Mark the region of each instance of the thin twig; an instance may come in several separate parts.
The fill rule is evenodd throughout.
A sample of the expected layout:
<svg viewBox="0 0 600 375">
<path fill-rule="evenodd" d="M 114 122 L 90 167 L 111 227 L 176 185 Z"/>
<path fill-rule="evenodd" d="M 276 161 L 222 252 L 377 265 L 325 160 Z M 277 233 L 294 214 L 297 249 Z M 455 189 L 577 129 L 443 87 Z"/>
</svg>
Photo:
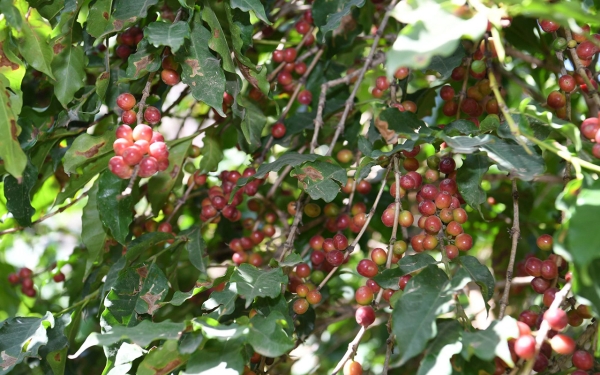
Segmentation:
<svg viewBox="0 0 600 375">
<path fill-rule="evenodd" d="M 51 213 L 46 215 L 31 223 L 30 227 L 34 225 L 38 224 L 58 214 L 63 212 L 70 207 L 74 205 L 82 199 L 87 197 L 88 193 L 84 192 L 78 197 L 72 200 L 71 202 Z M 17 226 L 17 227 L 7 229 L 0 232 L 0 236 L 7 234 L 16 232 L 21 231 L 28 227 Z"/>
<path fill-rule="evenodd" d="M 265 197 L 268 201 L 272 198 L 276 191 L 283 181 L 288 175 L 292 168 L 292 167 L 293 166 L 289 165 L 284 168 L 282 172 L 280 172 L 276 180 L 272 185 Z M 297 151 L 300 155 L 301 154 L 306 150 L 307 146 L 303 146 Z"/>
<path fill-rule="evenodd" d="M 459 99 L 457 108 L 456 119 L 459 119 L 461 115 L 461 106 L 463 101 L 466 96 L 467 85 L 469 76 L 469 68 L 472 60 L 471 56 L 466 59 L 465 66 L 466 64 L 465 74 L 462 85 L 461 90 L 459 94 Z"/>
<path fill-rule="evenodd" d="M 598 108 L 600 108 L 600 97 L 597 91 L 588 77 L 582 64 L 580 59 L 576 52 L 576 48 L 569 48 L 569 50 L 573 64 L 577 72 L 584 81 L 587 87 L 588 92 L 587 95 L 593 98 L 594 103 L 595 103 L 597 108 L 589 108 L 590 113 L 593 117 L 597 115 Z M 569 29 L 565 28 L 565 35 L 568 43 L 572 39 L 572 35 Z"/>
<path fill-rule="evenodd" d="M 339 137 L 344 131 L 347 118 L 354 103 L 354 98 L 355 98 L 366 72 L 370 66 L 373 60 L 375 52 L 382 34 L 385 28 L 391 14 L 391 12 L 394 8 L 398 0 L 392 0 L 385 15 L 380 24 L 372 45 L 371 49 L 365 62 L 360 71 L 358 78 L 350 95 L 346 101 L 344 111 L 340 119 L 326 155 L 330 156 Z"/>
<path fill-rule="evenodd" d="M 351 357 L 355 355 L 359 344 L 367 329 L 365 326 L 361 326 L 361 327 L 353 341 L 348 345 L 348 349 L 345 354 L 333 370 L 332 375 L 337 374 L 341 370 L 344 365 Z"/>
<path fill-rule="evenodd" d="M 192 175 L 190 177 L 192 181 L 189 185 L 184 194 L 177 202 L 177 203 L 173 210 L 166 220 L 166 222 L 170 222 L 181 207 L 187 200 L 188 199 L 191 192 L 194 188 L 195 186 L 195 182 Z"/>
<path fill-rule="evenodd" d="M 505 45 L 505 51 L 507 55 L 517 58 L 535 66 L 544 68 L 553 72 L 557 73 L 560 71 L 560 67 L 555 66 L 545 61 L 524 53 L 523 52 L 508 45 Z"/>
<path fill-rule="evenodd" d="M 296 213 L 288 234 L 288 238 L 284 244 L 283 249 L 278 261 L 281 262 L 285 257 L 290 249 L 292 249 L 294 240 L 298 232 L 298 227 L 300 223 L 302 218 L 303 208 L 306 203 L 311 199 L 308 195 L 305 199 L 304 193 L 301 193 L 296 202 Z"/>
<path fill-rule="evenodd" d="M 508 306 L 510 289 L 513 276 L 514 266 L 518 242 L 520 235 L 519 205 L 519 195 L 517 187 L 517 182 L 516 178 L 512 178 L 512 185 L 513 209 L 513 223 L 511 231 L 512 244 L 508 267 L 506 273 L 506 283 L 500 303 L 500 309 L 498 319 L 500 320 L 504 317 L 506 308 Z"/>
</svg>

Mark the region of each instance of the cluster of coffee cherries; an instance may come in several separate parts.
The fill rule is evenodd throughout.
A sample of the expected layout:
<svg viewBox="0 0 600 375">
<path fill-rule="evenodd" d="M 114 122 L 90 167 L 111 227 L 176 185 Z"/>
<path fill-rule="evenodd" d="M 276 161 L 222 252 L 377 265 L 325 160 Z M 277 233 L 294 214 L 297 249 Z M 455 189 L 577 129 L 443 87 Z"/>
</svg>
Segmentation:
<svg viewBox="0 0 600 375">
<path fill-rule="evenodd" d="M 169 152 L 161 133 L 152 130 L 150 126 L 143 124 L 139 124 L 132 129 L 127 123 L 118 127 L 116 131 L 117 138 L 113 144 L 113 149 L 116 155 L 109 160 L 109 168 L 111 172 L 120 178 L 125 179 L 132 177 L 134 167 L 139 165 L 139 170 L 138 175 L 141 177 L 151 177 L 159 171 L 163 171 L 167 169 L 169 165 Z M 120 108 L 127 112 L 131 112 L 136 102 L 134 96 L 128 93 L 124 93 L 118 97 L 117 102 Z M 149 106 L 146 110 L 145 117 L 150 108 L 157 109 Z"/>
<path fill-rule="evenodd" d="M 276 222 L 276 216 L 273 212 L 268 212 L 263 215 L 265 223 L 261 229 L 258 229 L 258 222 L 251 218 L 247 218 L 242 221 L 242 226 L 249 234 L 240 238 L 233 238 L 229 243 L 229 248 L 233 251 L 232 260 L 237 265 L 244 263 L 248 263 L 258 267 L 263 264 L 263 258 L 259 252 L 251 252 L 255 246 L 260 245 L 265 238 L 273 237 L 276 231 L 273 224 Z M 250 200 L 247 203 L 249 209 L 255 209 L 257 213 L 260 210 L 258 201 Z"/>
<path fill-rule="evenodd" d="M 142 29 L 136 26 L 134 26 L 127 29 L 121 33 L 117 37 L 117 46 L 115 49 L 115 53 L 119 58 L 123 60 L 127 60 L 130 55 L 135 52 L 136 48 L 139 43 L 143 38 L 143 33 Z"/>
<path fill-rule="evenodd" d="M 162 68 L 161 73 L 161 79 L 166 85 L 173 86 L 180 82 L 180 74 L 178 73 L 179 65 L 175 60 L 173 55 L 168 52 L 168 46 L 163 56 L 164 56 L 161 63 Z"/>
<path fill-rule="evenodd" d="M 589 140 L 595 143 L 592 148 L 592 155 L 597 158 L 600 158 L 600 125 L 599 121 L 597 117 L 592 117 L 584 120 L 580 126 L 580 130 L 582 135 Z"/>
<path fill-rule="evenodd" d="M 389 88 L 391 84 L 386 76 L 378 76 L 375 81 L 375 87 L 372 89 L 371 94 L 374 98 L 382 98 Z M 416 113 L 417 109 L 417 105 L 412 101 L 406 100 L 400 103 L 393 103 L 392 106 L 403 112 L 406 111 Z M 405 67 L 399 67 L 394 74 L 394 78 L 397 80 L 402 80 L 407 78 L 409 74 L 409 69 Z"/>
<path fill-rule="evenodd" d="M 548 308 L 551 304 L 558 289 L 551 287 L 554 280 L 558 277 L 559 273 L 567 269 L 566 261 L 561 257 L 555 254 L 550 254 L 547 260 L 542 260 L 534 256 L 530 256 L 525 260 L 524 269 L 526 273 L 534 278 L 531 282 L 531 286 L 535 292 L 544 295 L 543 302 Z M 552 236 L 545 234 L 538 237 L 537 242 L 538 247 L 544 251 L 551 251 L 553 244 Z"/>
<path fill-rule="evenodd" d="M 127 125 L 132 125 L 136 124 L 137 118 L 137 114 L 134 108 L 137 102 L 135 98 L 132 94 L 128 93 L 124 93 L 119 95 L 117 99 L 117 104 L 123 111 L 121 118 L 122 122 Z M 162 117 L 161 113 L 159 109 L 153 106 L 147 106 L 144 110 L 143 118 L 148 124 L 152 125 L 156 125 L 160 123 Z"/>
<path fill-rule="evenodd" d="M 21 289 L 22 293 L 29 297 L 33 297 L 36 295 L 36 291 L 34 288 L 34 283 L 32 277 L 33 277 L 33 273 L 31 269 L 25 267 L 20 269 L 17 273 L 12 273 L 8 275 L 8 280 L 11 285 L 16 285 L 21 284 Z"/>
<path fill-rule="evenodd" d="M 573 39 L 569 42 L 565 39 L 561 37 L 556 38 L 553 43 L 553 47 L 558 50 L 562 50 L 566 48 L 574 48 L 577 55 L 583 67 L 587 67 L 591 64 L 594 57 L 600 50 L 598 46 L 587 38 L 595 38 L 596 40 L 600 40 L 600 34 L 590 35 L 590 25 L 586 24 L 581 27 L 583 33 L 577 33 L 573 32 L 572 35 Z M 542 30 L 548 33 L 558 32 L 561 25 L 551 20 L 544 20 L 540 19 L 538 22 Z"/>
<path fill-rule="evenodd" d="M 421 151 L 419 146 L 410 151 L 403 151 L 404 156 L 403 165 L 404 169 L 408 171 L 400 179 L 400 198 L 404 197 L 409 190 L 417 190 L 416 198 L 418 203 L 418 210 L 421 215 L 417 221 L 417 226 L 425 231 L 412 237 L 409 242 L 415 252 L 419 252 L 436 249 L 440 245 L 439 241 L 440 237 L 448 243 L 443 248 L 447 257 L 451 260 L 458 256 L 459 251 L 469 251 L 473 244 L 473 239 L 469 234 L 465 233 L 462 226 L 468 219 L 467 213 L 461 206 L 461 200 L 456 182 L 454 179 L 456 164 L 451 156 L 440 157 L 433 155 L 427 159 L 428 170 L 422 175 L 416 172 L 420 165 L 415 156 Z M 391 203 L 384 211 L 381 218 L 383 224 L 389 227 L 393 226 L 395 219 L 402 227 L 410 227 L 414 221 L 414 217 L 410 211 L 404 210 L 396 217 L 395 204 Z M 390 194 L 396 198 L 396 183 L 391 183 Z M 439 182 L 437 186 L 433 183 L 439 179 L 438 171 L 448 176 Z M 427 183 L 422 185 L 424 176 Z"/>
</svg>

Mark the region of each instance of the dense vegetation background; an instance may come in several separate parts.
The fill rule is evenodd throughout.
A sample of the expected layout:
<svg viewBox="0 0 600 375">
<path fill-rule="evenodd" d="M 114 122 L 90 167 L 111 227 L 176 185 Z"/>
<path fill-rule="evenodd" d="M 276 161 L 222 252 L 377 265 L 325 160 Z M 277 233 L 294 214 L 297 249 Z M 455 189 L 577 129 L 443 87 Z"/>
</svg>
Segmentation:
<svg viewBox="0 0 600 375">
<path fill-rule="evenodd" d="M 599 1 L 306 0 L 66 0 L 0 0 L 0 310 L 0 374 L 347 374 L 590 374 L 597 370 L 600 267 L 600 235 L 596 222 L 600 208 L 599 33 Z"/>
</svg>

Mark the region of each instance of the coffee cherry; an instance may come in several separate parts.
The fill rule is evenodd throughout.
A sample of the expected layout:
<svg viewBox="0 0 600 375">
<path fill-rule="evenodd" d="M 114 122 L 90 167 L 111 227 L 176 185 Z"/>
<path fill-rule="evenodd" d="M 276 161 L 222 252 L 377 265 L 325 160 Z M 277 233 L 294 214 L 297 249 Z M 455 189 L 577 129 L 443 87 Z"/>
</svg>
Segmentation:
<svg viewBox="0 0 600 375">
<path fill-rule="evenodd" d="M 451 73 L 451 79 L 455 81 L 462 81 L 464 78 L 466 74 L 466 69 L 464 66 L 460 66 L 455 68 L 454 68 L 452 72 Z"/>
<path fill-rule="evenodd" d="M 305 314 L 309 307 L 309 304 L 306 299 L 302 298 L 295 300 L 293 304 L 293 310 L 296 314 L 300 315 Z"/>
<path fill-rule="evenodd" d="M 118 57 L 123 60 L 126 60 L 131 55 L 132 51 L 131 47 L 128 46 L 123 44 L 116 47 L 115 52 Z"/>
<path fill-rule="evenodd" d="M 314 290 L 309 291 L 306 297 L 306 300 L 312 305 L 318 304 L 321 301 L 322 297 L 321 293 L 317 290 L 316 289 Z M 316 272 L 312 274 L 316 274 Z"/>
<path fill-rule="evenodd" d="M 536 277 L 531 281 L 531 285 L 534 291 L 539 294 L 543 294 L 551 285 L 551 281 L 545 279 L 541 277 Z"/>
<path fill-rule="evenodd" d="M 12 273 L 8 275 L 8 279 L 9 283 L 13 285 L 17 285 L 18 284 L 20 280 L 19 276 L 15 273 Z"/>
<path fill-rule="evenodd" d="M 542 262 L 540 259 L 533 257 L 529 257 L 531 258 L 528 258 L 525 264 L 525 269 L 526 271 L 530 276 L 539 277 L 541 276 L 541 272 Z"/>
<path fill-rule="evenodd" d="M 576 310 L 577 312 L 582 318 L 587 319 L 591 319 L 592 317 L 589 306 L 583 305 L 579 305 Z"/>
<path fill-rule="evenodd" d="M 405 158 L 403 162 L 403 167 L 408 171 L 416 171 L 419 167 L 419 163 L 417 159 L 415 158 Z"/>
<path fill-rule="evenodd" d="M 578 314 L 576 310 L 572 310 L 567 313 L 568 320 L 568 324 L 573 327 L 580 327 L 583 322 L 583 318 Z"/>
<path fill-rule="evenodd" d="M 365 180 L 361 180 L 357 185 L 356 187 L 356 191 L 360 194 L 365 195 L 369 194 L 372 188 L 372 187 L 371 183 Z"/>
<path fill-rule="evenodd" d="M 273 53 L 273 61 L 277 63 L 280 63 L 284 61 L 284 55 L 283 50 L 275 50 Z"/>
<path fill-rule="evenodd" d="M 402 211 L 401 211 L 398 217 L 398 222 L 401 226 L 406 228 L 410 227 L 413 223 L 414 222 L 414 218 L 411 212 L 406 210 Z"/>
<path fill-rule="evenodd" d="M 425 200 L 421 202 L 420 202 L 418 206 L 418 209 L 421 214 L 425 216 L 430 216 L 435 214 L 437 209 L 434 202 L 433 202 L 429 200 Z"/>
<path fill-rule="evenodd" d="M 448 100 L 450 101 L 447 101 L 443 104 L 442 111 L 444 115 L 450 117 L 455 116 L 458 110 L 458 104 L 457 102 L 453 100 Z"/>
<path fill-rule="evenodd" d="M 117 176 L 122 179 L 126 179 L 130 178 L 133 172 L 133 168 L 129 165 L 125 163 L 122 156 L 113 156 L 109 161 L 108 167 L 111 172 Z"/>
<path fill-rule="evenodd" d="M 61 271 L 53 276 L 53 280 L 58 283 L 59 282 L 61 282 L 65 280 L 65 276 Z"/>
<path fill-rule="evenodd" d="M 479 74 L 485 72 L 486 66 L 485 67 L 485 62 L 481 60 L 476 60 L 472 61 L 470 68 L 474 73 Z"/>
<path fill-rule="evenodd" d="M 344 258 L 344 254 L 341 251 L 337 250 L 333 250 L 329 252 L 327 252 L 326 257 L 328 263 L 335 267 L 336 267 L 340 266 L 343 262 Z"/>
<path fill-rule="evenodd" d="M 156 107 L 150 106 L 145 109 L 144 114 L 144 118 L 149 124 L 154 125 L 158 124 L 160 122 L 161 118 L 161 113 Z"/>
<path fill-rule="evenodd" d="M 598 51 L 598 49 L 595 44 L 594 44 L 590 41 L 586 40 L 578 45 L 576 49 L 576 52 L 579 58 L 583 60 L 587 60 L 592 58 Z"/>
<path fill-rule="evenodd" d="M 600 128 L 600 124 L 598 122 L 598 118 L 594 117 L 590 118 L 588 118 L 583 121 L 580 127 L 581 132 L 587 139 L 591 140 L 595 140 L 596 136 L 599 132 Z"/>
<path fill-rule="evenodd" d="M 298 99 L 299 103 L 306 105 L 309 105 L 312 101 L 312 93 L 308 90 L 302 90 L 298 95 Z"/>
<path fill-rule="evenodd" d="M 381 219 L 383 224 L 388 227 L 392 227 L 394 225 L 395 217 L 395 211 L 393 208 L 389 208 L 385 210 L 384 211 L 381 217 Z"/>
<path fill-rule="evenodd" d="M 348 361 L 344 367 L 343 375 L 361 375 L 363 374 L 363 370 L 361 364 L 358 362 L 350 360 L 351 361 Z"/>
<path fill-rule="evenodd" d="M 355 299 L 359 305 L 367 305 L 371 304 L 374 298 L 374 292 L 367 286 L 361 286 L 356 290 L 355 295 Z"/>
<path fill-rule="evenodd" d="M 286 128 L 284 124 L 280 122 L 278 122 L 273 125 L 271 132 L 272 136 L 276 139 L 279 139 L 285 136 L 286 132 Z"/>
<path fill-rule="evenodd" d="M 559 308 L 548 310 L 544 313 L 543 318 L 549 325 L 553 330 L 560 331 L 566 327 L 568 323 L 568 318 L 566 312 Z"/>
<path fill-rule="evenodd" d="M 473 244 L 473 242 L 472 238 L 469 234 L 463 233 L 462 233 L 457 236 L 456 237 L 455 242 L 455 246 L 461 251 L 467 251 L 471 249 Z"/>
<path fill-rule="evenodd" d="M 557 31 L 560 27 L 560 25 L 550 20 L 539 20 L 538 22 L 542 30 L 548 33 L 551 33 Z"/>
<path fill-rule="evenodd" d="M 132 110 L 127 110 L 129 111 L 124 111 L 121 117 L 122 122 L 125 124 L 130 125 L 135 124 L 137 117 L 136 113 Z"/>
<path fill-rule="evenodd" d="M 376 87 L 372 89 L 371 93 L 374 98 L 381 98 L 383 96 L 384 92 Z"/>
<path fill-rule="evenodd" d="M 535 339 L 530 335 L 526 335 L 520 337 L 515 341 L 514 348 L 516 354 L 521 358 L 528 360 L 533 359 L 535 355 Z"/>
<path fill-rule="evenodd" d="M 375 320 L 375 313 L 372 307 L 370 306 L 362 306 L 357 309 L 355 314 L 356 322 L 360 325 L 367 327 L 371 325 Z"/>
<path fill-rule="evenodd" d="M 153 132 L 151 127 L 147 125 L 143 124 L 138 124 L 133 130 L 132 134 L 132 138 L 134 141 L 143 140 L 150 142 L 153 136 Z"/>
<path fill-rule="evenodd" d="M 158 162 L 154 157 L 148 156 L 149 157 L 144 157 L 139 164 L 140 168 L 139 169 L 139 176 L 143 178 L 150 177 L 157 173 L 158 171 Z"/>
<path fill-rule="evenodd" d="M 446 245 L 444 248 L 445 251 L 448 258 L 451 260 L 455 258 L 459 255 L 459 251 L 457 247 L 453 245 Z"/>
<path fill-rule="evenodd" d="M 429 216 L 425 221 L 424 228 L 428 233 L 433 234 L 437 234 L 442 228 L 442 223 L 440 219 L 436 216 Z"/>
<path fill-rule="evenodd" d="M 425 239 L 426 236 L 423 234 L 419 234 L 414 236 L 413 236 L 410 241 L 412 247 L 415 252 L 420 252 L 424 251 L 423 243 Z"/>
<path fill-rule="evenodd" d="M 304 20 L 300 20 L 295 24 L 295 28 L 298 33 L 302 35 L 303 35 L 307 34 L 310 30 L 310 24 Z"/>
<path fill-rule="evenodd" d="M 378 274 L 378 269 L 377 264 L 373 261 L 369 259 L 363 259 L 358 263 L 357 268 L 357 272 L 362 276 L 368 278 L 372 278 Z"/>
<path fill-rule="evenodd" d="M 548 280 L 552 280 L 556 277 L 558 276 L 558 270 L 557 266 L 555 262 L 551 260 L 546 260 L 542 262 L 541 267 L 541 277 Z"/>
<path fill-rule="evenodd" d="M 569 355 L 575 351 L 576 345 L 575 341 L 570 337 L 563 334 L 558 334 L 551 338 L 550 342 L 552 349 L 557 353 L 563 355 Z"/>
<path fill-rule="evenodd" d="M 134 145 L 129 147 L 128 147 L 123 151 L 122 156 L 123 159 L 126 164 L 130 166 L 134 166 L 140 163 L 144 155 L 143 154 L 140 148 Z"/>
<path fill-rule="evenodd" d="M 302 62 L 300 62 L 295 64 L 294 69 L 295 73 L 299 75 L 303 75 L 305 74 L 307 70 L 307 66 L 306 63 Z"/>
<path fill-rule="evenodd" d="M 386 76 L 380 76 L 376 78 L 375 85 L 377 89 L 384 91 L 388 89 L 390 85 L 389 81 L 388 81 Z"/>
<path fill-rule="evenodd" d="M 533 328 L 536 326 L 539 315 L 536 313 L 530 310 L 526 310 L 522 312 L 521 313 L 518 320 L 526 324 L 531 328 Z"/>
<path fill-rule="evenodd" d="M 440 90 L 440 96 L 444 101 L 448 101 L 453 99 L 455 95 L 455 91 L 453 87 L 449 85 L 444 85 Z"/>
<path fill-rule="evenodd" d="M 560 89 L 566 92 L 571 92 L 575 89 L 576 85 L 576 82 L 573 76 L 567 74 L 563 75 L 559 78 L 559 85 Z"/>
<path fill-rule="evenodd" d="M 557 91 L 553 91 L 548 95 L 547 102 L 548 106 L 552 108 L 557 109 L 562 107 L 565 106 L 566 102 L 566 97 L 561 92 Z"/>
<path fill-rule="evenodd" d="M 180 76 L 175 70 L 167 69 L 163 69 L 161 72 L 161 78 L 162 80 L 166 85 L 173 86 L 180 82 Z"/>
<path fill-rule="evenodd" d="M 414 101 L 408 101 L 408 100 L 401 103 L 405 110 L 410 112 L 415 113 L 417 112 L 417 108 L 416 103 L 412 102 Z"/>
<path fill-rule="evenodd" d="M 440 160 L 439 168 L 440 172 L 445 173 L 443 174 L 448 174 L 452 173 L 455 169 L 456 168 L 456 164 L 453 158 L 449 157 L 445 157 Z"/>
<path fill-rule="evenodd" d="M 574 366 L 581 370 L 586 371 L 592 369 L 594 364 L 594 360 L 593 356 L 589 353 L 583 350 L 579 350 L 574 352 L 572 358 L 572 362 Z"/>
<path fill-rule="evenodd" d="M 36 293 L 36 290 L 32 288 L 26 288 L 22 287 L 21 290 L 23 293 L 24 294 L 29 297 L 35 297 Z"/>
<path fill-rule="evenodd" d="M 396 79 L 401 80 L 405 79 L 408 75 L 409 73 L 409 69 L 406 67 L 400 67 L 395 71 L 394 76 Z"/>
<path fill-rule="evenodd" d="M 553 243 L 553 237 L 547 234 L 543 235 L 539 236 L 536 242 L 538 247 L 542 250 L 546 251 L 550 251 L 552 249 Z"/>
<path fill-rule="evenodd" d="M 600 143 L 596 143 L 592 148 L 592 155 L 596 158 L 600 159 Z"/>
<path fill-rule="evenodd" d="M 128 93 L 123 93 L 118 96 L 116 102 L 119 107 L 123 110 L 126 111 L 130 110 L 134 107 L 136 103 L 136 99 L 135 98 L 132 94 Z"/>
<path fill-rule="evenodd" d="M 286 62 L 291 63 L 295 61 L 297 54 L 297 52 L 295 48 L 287 48 L 283 50 L 283 60 Z"/>
</svg>

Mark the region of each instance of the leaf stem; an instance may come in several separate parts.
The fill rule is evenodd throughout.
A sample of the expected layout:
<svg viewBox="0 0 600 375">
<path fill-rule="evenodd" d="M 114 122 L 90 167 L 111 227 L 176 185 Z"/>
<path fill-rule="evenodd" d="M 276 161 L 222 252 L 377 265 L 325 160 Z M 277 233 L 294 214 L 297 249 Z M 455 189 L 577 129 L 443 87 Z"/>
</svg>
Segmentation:
<svg viewBox="0 0 600 375">
<path fill-rule="evenodd" d="M 60 316 L 67 312 L 72 310 L 76 307 L 82 304 L 86 304 L 91 300 L 95 298 L 100 292 L 100 289 L 98 289 L 92 293 L 88 295 L 83 299 L 64 309 L 56 313 L 53 313 L 53 316 L 56 317 Z"/>
</svg>

